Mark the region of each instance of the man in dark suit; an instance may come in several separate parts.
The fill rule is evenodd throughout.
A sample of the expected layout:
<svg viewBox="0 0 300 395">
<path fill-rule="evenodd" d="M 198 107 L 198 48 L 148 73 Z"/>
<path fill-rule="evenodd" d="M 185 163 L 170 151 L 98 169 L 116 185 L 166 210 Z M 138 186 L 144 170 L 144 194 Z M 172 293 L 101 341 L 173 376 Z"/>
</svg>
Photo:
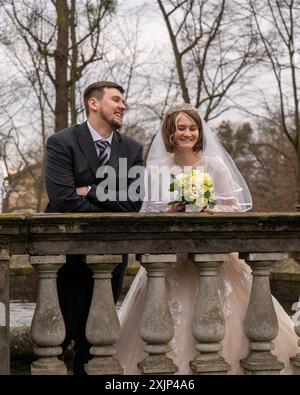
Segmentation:
<svg viewBox="0 0 300 395">
<path fill-rule="evenodd" d="M 123 88 L 115 83 L 102 81 L 89 85 L 84 92 L 84 100 L 87 116 L 87 122 L 65 129 L 50 136 L 47 142 L 47 153 L 45 175 L 46 185 L 49 201 L 46 212 L 136 212 L 140 210 L 142 203 L 141 198 L 136 201 L 129 196 L 128 189 L 121 191 L 118 177 L 116 181 L 116 199 L 103 201 L 100 197 L 101 191 L 97 186 L 104 178 L 98 178 L 97 168 L 108 165 L 112 167 L 118 176 L 119 168 L 119 159 L 127 158 L 127 170 L 134 166 L 143 166 L 142 146 L 133 140 L 121 134 L 117 131 L 122 125 L 123 118 L 126 108 Z M 90 345 L 85 336 L 85 328 L 91 302 L 93 289 L 93 283 L 92 272 L 86 265 L 81 255 L 67 255 L 67 262 L 58 272 L 57 284 L 59 300 L 66 327 L 66 338 L 62 346 L 64 351 L 71 341 L 75 340 L 73 368 L 74 375 L 85 375 L 84 364 L 91 358 L 89 352 Z M 127 263 L 127 256 L 123 256 L 123 265 L 119 265 L 113 270 L 112 286 L 115 303 L 120 295 L 124 273 Z M 128 187 L 133 180 L 127 176 L 127 183 Z M 122 191 L 123 199 L 117 199 Z M 123 200 L 125 191 L 127 199 Z"/>
</svg>

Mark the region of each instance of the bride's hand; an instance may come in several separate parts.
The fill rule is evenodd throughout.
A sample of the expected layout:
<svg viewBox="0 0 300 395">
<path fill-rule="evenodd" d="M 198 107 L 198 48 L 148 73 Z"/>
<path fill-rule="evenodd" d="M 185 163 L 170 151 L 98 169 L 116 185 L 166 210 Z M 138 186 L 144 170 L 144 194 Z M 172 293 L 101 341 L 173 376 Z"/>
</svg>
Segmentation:
<svg viewBox="0 0 300 395">
<path fill-rule="evenodd" d="M 168 209 L 167 208 L 167 212 L 184 212 L 185 210 L 185 206 L 181 203 L 176 203 L 171 205 L 170 205 Z"/>
</svg>

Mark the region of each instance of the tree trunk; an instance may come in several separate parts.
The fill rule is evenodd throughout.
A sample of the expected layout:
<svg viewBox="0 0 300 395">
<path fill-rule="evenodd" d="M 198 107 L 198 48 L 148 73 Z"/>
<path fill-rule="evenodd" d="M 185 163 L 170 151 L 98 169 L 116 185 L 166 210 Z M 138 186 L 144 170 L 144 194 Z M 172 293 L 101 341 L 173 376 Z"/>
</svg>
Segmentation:
<svg viewBox="0 0 300 395">
<path fill-rule="evenodd" d="M 179 50 L 177 41 L 176 37 L 173 32 L 170 21 L 169 16 L 167 13 L 161 0 L 157 0 L 165 21 L 169 35 L 175 59 L 176 68 L 180 85 L 183 101 L 190 104 L 190 100 L 188 88 L 186 83 L 186 79 L 184 74 L 184 70 L 182 60 L 182 55 Z"/>
<path fill-rule="evenodd" d="M 76 88 L 77 74 L 78 52 L 78 48 L 76 40 L 76 30 L 77 26 L 76 21 L 76 0 L 72 0 L 71 3 L 70 27 L 70 31 L 72 50 L 71 60 L 70 83 L 70 97 L 69 104 L 70 102 L 71 124 L 74 125 L 77 123 L 77 119 L 76 96 Z"/>
<path fill-rule="evenodd" d="M 55 117 L 55 131 L 58 131 L 64 128 L 68 127 L 68 74 L 68 50 L 69 28 L 69 12 L 67 0 L 56 0 L 57 24 L 58 28 L 57 35 L 57 44 L 55 52 L 55 88 L 56 94 Z"/>
</svg>

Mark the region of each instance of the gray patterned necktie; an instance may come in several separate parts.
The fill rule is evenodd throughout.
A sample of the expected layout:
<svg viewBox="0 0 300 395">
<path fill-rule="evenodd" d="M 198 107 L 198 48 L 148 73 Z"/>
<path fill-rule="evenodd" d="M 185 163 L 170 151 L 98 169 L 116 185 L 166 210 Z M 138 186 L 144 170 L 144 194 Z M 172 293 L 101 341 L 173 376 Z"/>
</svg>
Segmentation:
<svg viewBox="0 0 300 395">
<path fill-rule="evenodd" d="M 99 166 L 103 166 L 107 165 L 109 161 L 109 157 L 107 151 L 107 149 L 110 144 L 108 141 L 104 140 L 96 140 L 95 143 L 99 149 L 99 157 L 98 155 L 99 162 Z"/>
</svg>

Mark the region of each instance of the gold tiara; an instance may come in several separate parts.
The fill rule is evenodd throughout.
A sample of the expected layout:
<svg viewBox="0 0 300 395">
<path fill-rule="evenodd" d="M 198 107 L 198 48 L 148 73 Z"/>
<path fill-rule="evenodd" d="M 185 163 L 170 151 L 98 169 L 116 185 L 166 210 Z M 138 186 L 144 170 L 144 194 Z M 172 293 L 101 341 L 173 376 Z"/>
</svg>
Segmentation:
<svg viewBox="0 0 300 395">
<path fill-rule="evenodd" d="M 167 114 L 169 115 L 175 113 L 175 112 L 186 111 L 194 111 L 198 113 L 198 109 L 194 106 L 188 103 L 181 103 L 183 104 L 176 105 L 172 107 L 169 109 Z"/>
</svg>

